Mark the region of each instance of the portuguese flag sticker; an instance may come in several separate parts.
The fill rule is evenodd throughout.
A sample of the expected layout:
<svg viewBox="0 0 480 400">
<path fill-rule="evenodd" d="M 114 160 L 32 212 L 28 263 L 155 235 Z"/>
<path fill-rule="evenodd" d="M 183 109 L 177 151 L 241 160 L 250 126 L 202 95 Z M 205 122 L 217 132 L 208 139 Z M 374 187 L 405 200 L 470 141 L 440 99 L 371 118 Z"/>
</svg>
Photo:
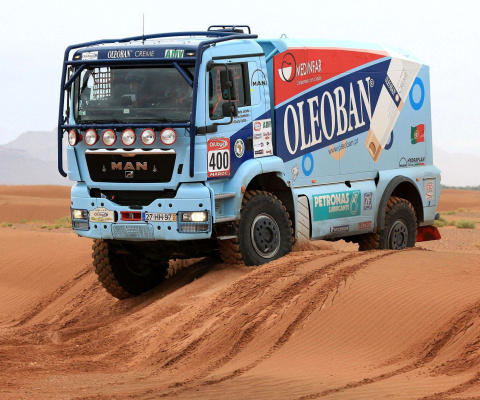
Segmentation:
<svg viewBox="0 0 480 400">
<path fill-rule="evenodd" d="M 415 127 L 411 127 L 411 143 L 414 144 L 425 141 L 424 136 L 424 124 L 421 124 Z"/>
</svg>

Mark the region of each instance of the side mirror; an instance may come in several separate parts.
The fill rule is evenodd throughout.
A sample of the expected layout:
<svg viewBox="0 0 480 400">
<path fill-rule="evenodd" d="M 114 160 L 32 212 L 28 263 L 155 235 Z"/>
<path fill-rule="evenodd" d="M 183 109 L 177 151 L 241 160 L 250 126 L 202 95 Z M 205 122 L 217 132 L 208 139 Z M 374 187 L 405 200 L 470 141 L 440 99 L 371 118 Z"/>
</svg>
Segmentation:
<svg viewBox="0 0 480 400">
<path fill-rule="evenodd" d="M 238 116 L 238 107 L 237 103 L 233 103 L 231 102 L 229 103 L 223 103 L 222 106 L 222 112 L 224 117 L 230 117 L 232 118 Z"/>
<path fill-rule="evenodd" d="M 225 70 L 222 69 L 220 72 L 220 80 L 223 100 L 228 100 L 229 98 L 229 90 L 230 92 L 230 96 L 231 100 L 236 100 L 237 98 L 234 82 L 233 71 L 229 69 Z"/>
</svg>

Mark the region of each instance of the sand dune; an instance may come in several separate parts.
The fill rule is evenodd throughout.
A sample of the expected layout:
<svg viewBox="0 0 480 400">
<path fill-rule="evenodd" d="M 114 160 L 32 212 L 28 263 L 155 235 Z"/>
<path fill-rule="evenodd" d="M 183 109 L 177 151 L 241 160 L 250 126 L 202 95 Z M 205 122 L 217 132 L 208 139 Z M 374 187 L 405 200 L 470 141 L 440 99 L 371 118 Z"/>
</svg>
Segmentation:
<svg viewBox="0 0 480 400">
<path fill-rule="evenodd" d="M 14 186 L 0 185 L 0 221 L 17 222 L 24 220 L 36 220 L 53 221 L 69 215 L 70 211 L 70 187 L 52 186 L 48 185 L 36 186 Z"/>
<path fill-rule="evenodd" d="M 134 299 L 118 301 L 110 297 L 99 284 L 91 266 L 91 241 L 77 237 L 69 231 L 43 231 L 15 226 L 0 228 L 0 289 L 0 399 L 157 399 L 161 398 L 214 399 L 455 399 L 480 398 L 480 245 L 480 230 L 459 230 L 452 227 L 441 228 L 445 241 L 425 243 L 404 251 L 356 252 L 352 244 L 316 242 L 262 267 L 250 268 L 220 264 L 212 259 L 203 259 L 183 268 L 152 292 Z M 453 192 L 446 209 L 465 207 L 470 198 Z M 64 201 L 68 210 L 68 193 L 60 193 L 51 200 Z M 480 211 L 480 202 L 473 200 L 470 209 Z M 472 242 L 462 249 L 456 245 L 459 240 Z M 11 202 L 15 203 L 15 189 L 10 189 Z M 42 197 L 32 188 L 31 198 Z"/>
</svg>

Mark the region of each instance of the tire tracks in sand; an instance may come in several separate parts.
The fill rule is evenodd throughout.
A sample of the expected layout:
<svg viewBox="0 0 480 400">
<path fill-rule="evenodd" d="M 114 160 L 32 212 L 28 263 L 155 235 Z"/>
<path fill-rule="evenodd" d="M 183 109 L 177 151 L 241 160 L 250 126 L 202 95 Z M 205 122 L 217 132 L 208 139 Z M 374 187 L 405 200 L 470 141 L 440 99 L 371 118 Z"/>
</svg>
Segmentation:
<svg viewBox="0 0 480 400">
<path fill-rule="evenodd" d="M 297 400 L 306 400 L 315 399 L 327 396 L 331 394 L 344 392 L 344 391 L 379 382 L 399 375 L 408 373 L 426 366 L 433 361 L 444 349 L 453 344 L 471 328 L 475 324 L 474 319 L 480 324 L 480 301 L 472 304 L 459 313 L 444 325 L 435 333 L 431 335 L 431 339 L 423 343 L 415 350 L 417 354 L 412 356 L 407 354 L 403 357 L 416 358 L 414 362 L 390 372 L 348 383 L 342 386 L 299 397 Z M 480 364 L 480 334 L 463 345 L 464 350 L 453 359 L 439 366 L 432 368 L 431 372 L 435 374 L 451 374 L 457 372 L 469 371 L 473 366 Z M 439 392 L 429 396 L 423 397 L 419 400 L 435 400 L 444 399 L 448 396 L 455 394 L 459 394 L 466 391 L 480 383 L 480 372 L 477 372 L 473 377 L 462 383 L 454 387 L 443 392 Z M 480 327 L 476 328 L 480 331 Z"/>
<path fill-rule="evenodd" d="M 223 356 L 209 363 L 201 372 L 181 381 L 176 382 L 169 386 L 173 390 L 155 395 L 158 397 L 166 397 L 175 396 L 187 390 L 194 390 L 199 387 L 213 385 L 241 376 L 269 358 L 286 344 L 293 334 L 302 328 L 311 314 L 316 310 L 323 307 L 328 298 L 337 292 L 339 287 L 349 278 L 354 276 L 358 272 L 378 260 L 399 252 L 389 251 L 376 252 L 354 253 L 344 255 L 337 259 L 303 275 L 283 291 L 274 297 L 267 308 L 260 308 L 256 310 L 256 314 L 249 317 L 249 322 L 245 321 L 246 327 L 231 346 L 229 351 Z M 296 315 L 270 347 L 252 362 L 231 372 L 215 377 L 208 377 L 225 365 L 262 334 L 262 329 L 268 320 L 293 303 L 297 297 L 316 285 L 321 285 L 310 294 L 305 293 L 307 303 L 299 312 L 293 311 Z M 201 343 L 208 341 L 213 334 L 219 327 L 212 326 L 206 334 L 190 344 L 185 351 L 163 365 L 162 369 L 173 367 L 192 356 Z M 295 269 L 299 262 L 288 265 L 288 269 Z M 219 296 L 221 297 L 227 296 L 234 291 L 230 290 L 226 293 Z M 355 261 L 360 258 L 365 258 L 360 261 Z M 325 277 L 325 282 L 319 282 Z M 223 323 L 227 318 L 222 318 Z M 346 264 L 344 268 L 338 268 Z M 253 309 L 249 304 L 249 310 Z M 239 318 L 238 311 L 236 317 Z M 272 276 L 269 281 L 273 280 Z M 318 254 L 314 258 L 318 258 Z M 278 274 L 274 275 L 278 278 Z"/>
</svg>

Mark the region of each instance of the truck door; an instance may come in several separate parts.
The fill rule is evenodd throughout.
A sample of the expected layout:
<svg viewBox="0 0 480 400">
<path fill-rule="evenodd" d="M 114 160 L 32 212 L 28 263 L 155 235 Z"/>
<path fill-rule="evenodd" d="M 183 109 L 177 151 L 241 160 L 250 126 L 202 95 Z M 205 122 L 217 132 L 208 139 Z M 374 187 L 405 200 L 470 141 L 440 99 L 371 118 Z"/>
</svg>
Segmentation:
<svg viewBox="0 0 480 400">
<path fill-rule="evenodd" d="M 238 168 L 244 161 L 254 158 L 254 151 L 252 142 L 253 132 L 252 122 L 265 114 L 265 96 L 266 78 L 264 81 L 257 78 L 259 67 L 256 58 L 240 58 L 225 60 L 218 60 L 214 60 L 214 66 L 207 74 L 207 103 L 205 120 L 207 125 L 217 125 L 217 133 L 207 133 L 207 146 L 208 178 L 210 179 L 233 176 Z M 231 100 L 238 105 L 238 116 L 234 118 L 232 124 L 230 117 L 225 117 L 223 111 L 223 105 L 228 103 L 228 98 L 222 91 L 220 77 L 220 72 L 228 68 L 233 74 L 235 98 Z"/>
</svg>

